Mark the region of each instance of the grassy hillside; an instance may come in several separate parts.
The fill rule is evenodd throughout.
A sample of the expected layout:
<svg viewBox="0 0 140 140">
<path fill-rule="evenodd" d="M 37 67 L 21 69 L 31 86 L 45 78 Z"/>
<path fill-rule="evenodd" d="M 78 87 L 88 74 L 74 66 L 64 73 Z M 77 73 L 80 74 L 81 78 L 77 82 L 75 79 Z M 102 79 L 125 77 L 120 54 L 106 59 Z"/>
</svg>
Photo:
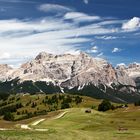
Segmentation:
<svg viewBox="0 0 140 140">
<path fill-rule="evenodd" d="M 41 94 L 36 95 L 22 94 L 18 94 L 16 95 L 12 95 L 7 98 L 9 99 L 0 100 L 0 119 L 4 119 L 14 121 L 25 119 L 40 115 L 44 115 L 48 114 L 48 112 L 54 111 L 67 108 L 78 107 L 87 107 L 91 108 L 92 107 L 97 108 L 98 105 L 100 101 L 89 97 L 73 95 L 63 94 L 53 94 L 49 95 Z M 9 115 L 8 113 L 9 111 Z"/>
<path fill-rule="evenodd" d="M 32 129 L 33 130 L 21 130 L 23 129 L 4 131 L 0 131 L 0 139 L 2 140 L 6 139 L 11 140 L 48 140 L 71 140 L 75 139 L 84 140 L 105 140 L 103 139 L 112 140 L 139 140 L 140 134 L 139 132 L 140 128 L 139 123 L 140 125 L 140 107 L 134 107 L 133 105 L 129 105 L 129 107 L 106 112 L 105 113 L 94 110 L 93 109 L 91 113 L 85 113 L 86 108 L 76 108 L 66 109 L 55 114 L 49 116 L 39 117 L 41 118 L 45 118 L 45 120 L 37 125 L 36 126 L 32 126 L 32 125 L 35 120 L 30 120 L 30 122 L 27 122 Z M 57 117 L 60 112 L 66 112 L 66 114 L 60 117 Z M 37 129 L 40 130 L 46 130 L 44 131 L 37 131 Z M 36 118 L 37 121 L 40 118 Z M 20 123 L 22 122 L 17 122 Z M 121 129 L 123 130 L 118 130 Z"/>
</svg>

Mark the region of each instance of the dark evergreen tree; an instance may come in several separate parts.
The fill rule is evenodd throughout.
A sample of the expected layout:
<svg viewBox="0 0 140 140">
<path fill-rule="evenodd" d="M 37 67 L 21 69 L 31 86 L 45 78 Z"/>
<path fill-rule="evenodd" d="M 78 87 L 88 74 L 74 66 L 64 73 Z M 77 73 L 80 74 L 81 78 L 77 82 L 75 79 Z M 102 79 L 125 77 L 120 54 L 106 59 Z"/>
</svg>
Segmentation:
<svg viewBox="0 0 140 140">
<path fill-rule="evenodd" d="M 69 103 L 65 102 L 62 102 L 61 105 L 61 109 L 63 109 L 70 108 L 70 107 Z"/>
<path fill-rule="evenodd" d="M 110 110 L 112 106 L 110 102 L 108 100 L 104 100 L 100 103 L 102 104 L 99 104 L 98 109 L 98 111 L 105 111 Z"/>
<path fill-rule="evenodd" d="M 33 102 L 31 106 L 33 108 L 35 108 L 37 105 L 37 103 Z"/>
<path fill-rule="evenodd" d="M 82 102 L 82 97 L 76 96 L 75 99 L 76 104 L 78 104 Z"/>
<path fill-rule="evenodd" d="M 9 121 L 14 121 L 14 117 L 12 113 L 8 112 L 7 111 L 4 115 L 3 119 Z"/>
</svg>

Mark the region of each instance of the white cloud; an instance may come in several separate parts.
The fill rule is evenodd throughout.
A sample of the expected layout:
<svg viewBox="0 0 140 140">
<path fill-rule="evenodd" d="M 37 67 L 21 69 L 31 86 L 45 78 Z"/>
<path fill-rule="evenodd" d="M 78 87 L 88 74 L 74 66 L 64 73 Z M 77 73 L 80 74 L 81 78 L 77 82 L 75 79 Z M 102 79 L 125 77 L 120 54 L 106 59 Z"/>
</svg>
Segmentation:
<svg viewBox="0 0 140 140">
<path fill-rule="evenodd" d="M 60 5 L 56 4 L 43 4 L 41 5 L 37 8 L 41 11 L 51 13 L 59 13 L 57 14 L 64 13 L 70 11 L 72 11 L 72 9 L 65 6 Z"/>
<path fill-rule="evenodd" d="M 98 16 L 90 16 L 84 13 L 76 12 L 69 12 L 65 14 L 64 19 L 70 19 L 76 22 L 88 22 L 93 21 L 100 20 L 102 19 Z"/>
<path fill-rule="evenodd" d="M 66 54 L 79 55 L 81 51 L 79 50 L 70 50 L 66 52 Z"/>
<path fill-rule="evenodd" d="M 122 50 L 119 48 L 113 48 L 112 53 L 120 52 Z"/>
<path fill-rule="evenodd" d="M 58 18 L 51 16 L 53 17 L 46 17 L 41 19 L 31 20 L 33 19 L 27 20 L 28 19 L 22 20 L 15 19 L 7 20 L 0 20 L 0 50 L 1 50 L 0 54 L 1 56 L 0 63 L 7 63 L 8 61 L 8 64 L 17 65 L 31 59 L 32 58 L 36 56 L 39 52 L 46 51 L 50 53 L 59 54 L 71 52 L 72 53 L 78 53 L 77 49 L 84 49 L 87 47 L 85 44 L 93 42 L 93 38 L 90 37 L 93 36 L 102 36 L 118 32 L 118 30 L 114 28 L 110 28 L 104 27 L 100 24 L 101 22 L 99 21 L 95 23 L 91 23 L 87 22 L 88 23 L 81 26 L 79 26 L 75 21 L 73 22 L 69 22 L 62 17 L 58 19 Z M 97 46 L 94 46 L 90 51 L 91 53 L 95 53 L 96 54 L 100 53 Z M 79 13 L 77 14 L 82 15 L 86 17 L 93 17 L 83 13 Z M 3 53 L 10 52 L 10 55 L 6 54 Z M 7 58 L 6 60 L 2 59 L 3 58 Z M 77 15 L 75 14 L 75 16 L 79 16 Z M 73 18 L 72 15 L 71 18 Z"/>
<path fill-rule="evenodd" d="M 131 30 L 136 29 L 140 27 L 140 18 L 138 17 L 134 17 L 128 21 L 124 23 L 123 22 L 122 29 L 128 30 Z"/>
<path fill-rule="evenodd" d="M 60 20 L 56 19 L 48 19 L 44 18 L 40 20 L 35 20 L 27 21 L 14 19 L 8 20 L 0 20 L 0 33 L 5 32 L 11 32 L 11 34 L 13 34 L 17 32 L 21 33 L 24 32 L 32 33 L 34 31 L 40 32 L 42 31 L 46 31 L 57 30 L 57 29 L 61 30 L 66 29 L 71 27 L 71 29 L 73 25 L 68 23 L 64 23 L 60 18 Z M 63 26 L 59 26 L 62 24 L 63 24 Z"/>
<path fill-rule="evenodd" d="M 102 52 L 98 54 L 97 57 L 103 56 L 104 53 Z"/>
<path fill-rule="evenodd" d="M 11 57 L 10 53 L 6 52 L 2 53 L 0 53 L 0 59 L 9 59 Z"/>
<path fill-rule="evenodd" d="M 127 68 L 127 65 L 124 63 L 120 63 L 116 65 L 117 70 L 118 69 L 122 69 Z"/>
<path fill-rule="evenodd" d="M 38 3 L 36 2 L 35 2 L 27 0 L 0 0 L 0 2 L 15 3 L 29 3 L 27 4 L 32 3 Z"/>
<path fill-rule="evenodd" d="M 89 3 L 89 0 L 83 0 L 84 3 L 87 4 Z"/>
<path fill-rule="evenodd" d="M 118 66 L 116 67 L 121 66 L 126 66 L 126 64 L 124 63 L 120 63 L 116 65 Z"/>
<path fill-rule="evenodd" d="M 109 40 L 113 40 L 118 38 L 119 37 L 111 36 L 97 36 L 94 38 L 98 39 Z"/>
<path fill-rule="evenodd" d="M 98 53 L 98 47 L 97 46 L 93 46 L 90 50 L 86 50 L 87 53 Z"/>
<path fill-rule="evenodd" d="M 95 46 L 91 48 L 91 52 L 96 53 L 98 52 L 98 48 L 99 47 Z"/>
</svg>

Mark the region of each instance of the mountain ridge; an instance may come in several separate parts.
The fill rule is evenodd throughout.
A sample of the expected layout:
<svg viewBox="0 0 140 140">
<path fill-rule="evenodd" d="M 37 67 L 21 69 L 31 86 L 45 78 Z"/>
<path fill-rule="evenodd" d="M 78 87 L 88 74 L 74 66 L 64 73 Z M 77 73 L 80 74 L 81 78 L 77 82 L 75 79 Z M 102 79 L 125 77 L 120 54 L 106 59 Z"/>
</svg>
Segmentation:
<svg viewBox="0 0 140 140">
<path fill-rule="evenodd" d="M 88 94 L 92 96 L 92 91 L 95 96 L 102 96 L 94 92 L 101 92 L 105 96 L 110 96 L 123 93 L 128 92 L 128 94 L 139 96 L 139 90 L 137 89 L 137 85 L 136 80 L 130 77 L 127 69 L 120 67 L 115 68 L 105 60 L 101 59 L 94 58 L 85 53 L 81 52 L 76 55 L 69 54 L 57 55 L 49 54 L 45 52 L 41 52 L 36 58 L 26 63 L 22 64 L 20 68 L 14 69 L 6 65 L 0 65 L 0 76 L 1 86 L 4 82 L 6 86 L 9 81 L 10 91 L 23 92 L 31 92 L 27 90 L 22 90 L 26 87 L 27 89 L 34 88 L 34 92 L 48 92 L 47 89 L 49 89 L 53 92 L 68 92 L 72 93 L 73 92 L 81 94 L 83 90 Z M 86 87 L 92 87 L 92 90 L 90 92 L 86 92 L 90 89 Z M 16 81 L 15 85 L 11 81 Z M 47 90 L 44 90 L 44 86 L 45 88 Z M 2 88 L 5 89 L 5 87 Z M 109 93 L 109 95 L 106 94 Z M 15 89 L 16 86 L 16 91 Z M 1 87 L 0 90 L 1 92 Z M 11 86 L 10 83 L 11 82 Z"/>
</svg>

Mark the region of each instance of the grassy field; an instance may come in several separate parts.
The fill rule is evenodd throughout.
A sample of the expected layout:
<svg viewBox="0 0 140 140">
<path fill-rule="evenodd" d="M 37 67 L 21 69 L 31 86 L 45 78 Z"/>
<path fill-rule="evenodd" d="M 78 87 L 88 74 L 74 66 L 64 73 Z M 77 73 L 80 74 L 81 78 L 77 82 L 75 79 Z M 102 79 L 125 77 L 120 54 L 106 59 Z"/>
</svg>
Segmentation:
<svg viewBox="0 0 140 140">
<path fill-rule="evenodd" d="M 133 105 L 129 105 L 129 107 L 106 112 L 105 113 L 96 111 L 97 110 L 92 110 L 92 113 L 85 113 L 86 108 L 73 108 L 54 112 L 50 112 L 49 116 L 41 116 L 34 118 L 33 118 L 28 121 L 22 122 L 23 123 L 29 123 L 29 126 L 32 127 L 32 130 L 26 130 L 18 129 L 14 130 L 10 130 L 0 131 L 0 140 L 78 140 L 76 139 L 83 140 L 139 140 L 140 136 L 140 107 L 134 107 Z M 35 126 L 30 125 L 35 121 L 41 118 L 45 118 L 45 121 L 42 122 Z M 60 117 L 61 118 L 55 117 L 61 112 L 66 112 L 66 114 L 65 115 Z M 34 129 L 41 129 L 41 130 L 45 129 L 45 131 L 37 131 Z M 20 122 L 15 122 L 18 123 L 22 123 Z M 121 128 L 120 132 L 119 128 Z"/>
</svg>

